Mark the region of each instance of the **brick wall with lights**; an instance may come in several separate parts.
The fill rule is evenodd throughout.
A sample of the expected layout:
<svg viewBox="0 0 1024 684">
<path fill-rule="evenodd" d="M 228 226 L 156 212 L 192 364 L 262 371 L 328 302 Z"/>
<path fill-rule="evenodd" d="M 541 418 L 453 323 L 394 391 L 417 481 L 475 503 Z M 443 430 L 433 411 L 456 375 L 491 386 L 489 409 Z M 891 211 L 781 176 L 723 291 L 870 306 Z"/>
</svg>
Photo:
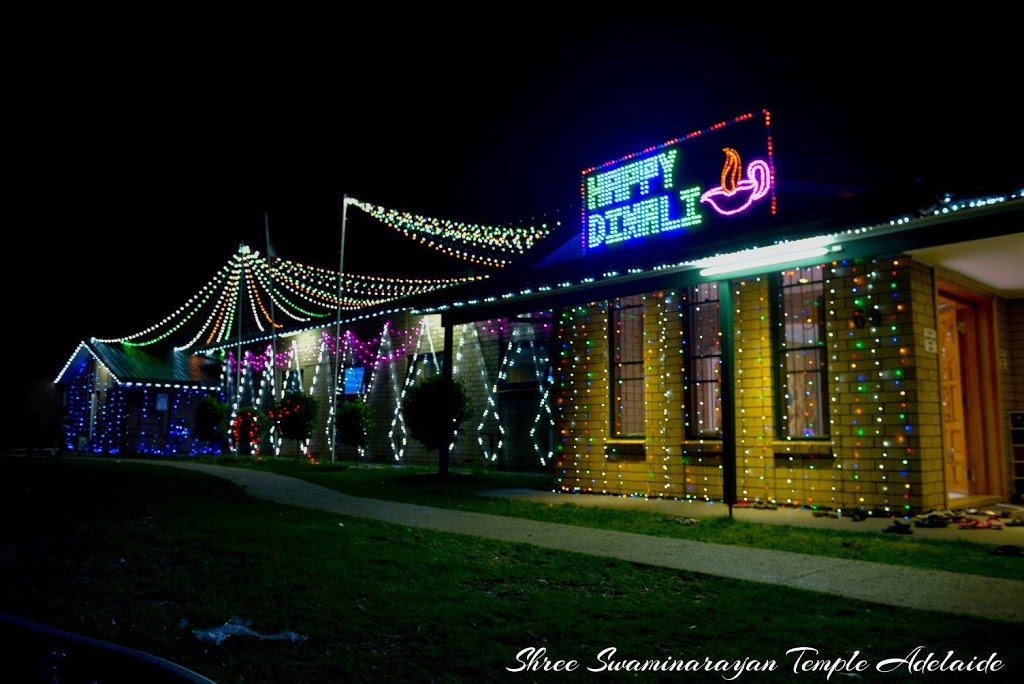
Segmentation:
<svg viewBox="0 0 1024 684">
<path fill-rule="evenodd" d="M 779 439 L 777 427 L 778 358 L 775 353 L 774 302 L 770 274 L 730 280 L 734 307 L 734 396 L 736 440 L 737 495 L 740 500 L 848 509 L 857 507 L 898 514 L 945 504 L 942 486 L 942 441 L 937 356 L 922 331 L 935 328 L 934 285 L 930 270 L 907 259 L 882 258 L 857 262 L 836 262 L 825 266 L 826 393 L 828 430 L 813 439 Z M 685 438 L 687 392 L 684 382 L 684 343 L 679 294 L 658 291 L 644 298 L 645 376 L 645 449 L 641 459 L 609 458 L 605 447 L 611 440 L 608 304 L 597 302 L 563 311 L 557 325 L 555 391 L 557 447 L 556 486 L 563 490 L 633 496 L 720 500 L 722 496 L 721 441 Z"/>
</svg>

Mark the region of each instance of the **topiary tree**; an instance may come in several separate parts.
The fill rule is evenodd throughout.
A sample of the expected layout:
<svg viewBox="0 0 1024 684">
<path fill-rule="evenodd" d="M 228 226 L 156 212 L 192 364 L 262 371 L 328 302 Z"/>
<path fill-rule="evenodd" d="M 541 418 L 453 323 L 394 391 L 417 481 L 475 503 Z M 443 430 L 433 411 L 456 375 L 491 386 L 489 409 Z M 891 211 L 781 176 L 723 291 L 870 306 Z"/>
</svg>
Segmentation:
<svg viewBox="0 0 1024 684">
<path fill-rule="evenodd" d="M 318 410 L 318 401 L 315 397 L 306 394 L 301 391 L 290 391 L 285 393 L 281 400 L 272 408 L 268 410 L 268 415 L 275 423 L 283 438 L 296 439 L 297 453 L 301 452 L 299 444 L 310 436 Z"/>
<path fill-rule="evenodd" d="M 448 475 L 449 457 L 448 447 L 455 435 L 461 431 L 461 424 L 468 417 L 469 403 L 465 388 L 461 380 L 447 377 L 443 375 L 435 375 L 419 382 L 407 390 L 402 405 L 404 419 L 411 436 L 429 449 L 437 449 L 439 456 L 439 474 L 443 477 Z"/>
<path fill-rule="evenodd" d="M 229 442 L 229 428 L 230 410 L 229 406 L 214 395 L 205 395 L 196 406 L 195 418 L 196 434 L 199 440 L 208 444 L 215 453 L 223 453 L 228 450 Z"/>
<path fill-rule="evenodd" d="M 264 413 L 254 406 L 244 406 L 239 408 L 238 412 L 231 424 L 231 432 L 232 440 L 240 453 L 244 445 L 253 454 L 258 454 L 260 442 L 267 429 L 268 419 Z"/>
<path fill-rule="evenodd" d="M 364 448 L 367 444 L 369 433 L 375 428 L 370 405 L 361 399 L 345 401 L 339 405 L 335 415 L 336 425 L 336 438 L 338 443 L 354 447 L 357 451 Z"/>
</svg>

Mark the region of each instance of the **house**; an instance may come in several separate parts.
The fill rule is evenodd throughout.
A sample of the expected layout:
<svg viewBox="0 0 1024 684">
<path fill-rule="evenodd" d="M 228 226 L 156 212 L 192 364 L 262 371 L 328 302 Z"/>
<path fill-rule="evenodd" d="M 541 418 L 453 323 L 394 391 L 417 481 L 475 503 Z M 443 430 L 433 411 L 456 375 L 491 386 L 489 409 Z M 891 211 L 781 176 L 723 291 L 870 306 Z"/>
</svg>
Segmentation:
<svg viewBox="0 0 1024 684">
<path fill-rule="evenodd" d="M 211 448 L 195 435 L 194 418 L 197 404 L 204 395 L 218 392 L 221 372 L 220 364 L 203 356 L 176 350 L 151 351 L 126 345 L 106 343 L 91 339 L 80 343 L 54 381 L 60 388 L 60 444 L 67 450 L 101 454 L 142 453 L 167 455 L 204 453 Z"/>
<path fill-rule="evenodd" d="M 1024 288 L 1021 281 L 1024 205 L 1021 186 L 955 195 L 921 190 L 820 202 L 796 197 L 776 174 L 770 113 L 748 114 L 582 171 L 578 218 L 539 233 L 511 268 L 481 279 L 378 292 L 346 274 L 346 300 L 338 297 L 338 273 L 260 257 L 244 247 L 235 258 L 236 278 L 252 272 L 254 295 L 273 282 L 306 320 L 235 336 L 219 318 L 184 348 L 201 368 L 213 358 L 221 369 L 219 391 L 235 407 L 273 395 L 288 383 L 323 399 L 318 429 L 300 450 L 313 457 L 428 464 L 438 457 L 410 441 L 400 408 L 404 390 L 429 373 L 450 372 L 470 389 L 474 416 L 450 445 L 452 463 L 550 471 L 555 489 L 584 493 L 868 510 L 894 515 L 1024 497 Z M 368 448 L 355 455 L 334 440 L 332 411 L 344 399 L 370 402 L 377 427 Z M 423 218 L 375 209 L 352 200 L 350 205 L 411 233 L 430 223 Z M 77 412 L 70 434 L 80 438 L 89 426 L 91 451 L 111 440 Z M 74 358 L 105 360 L 122 341 L 90 344 Z M 272 441 L 265 448 L 286 455 L 290 446 Z M 442 240 L 450 227 L 428 225 Z"/>
</svg>

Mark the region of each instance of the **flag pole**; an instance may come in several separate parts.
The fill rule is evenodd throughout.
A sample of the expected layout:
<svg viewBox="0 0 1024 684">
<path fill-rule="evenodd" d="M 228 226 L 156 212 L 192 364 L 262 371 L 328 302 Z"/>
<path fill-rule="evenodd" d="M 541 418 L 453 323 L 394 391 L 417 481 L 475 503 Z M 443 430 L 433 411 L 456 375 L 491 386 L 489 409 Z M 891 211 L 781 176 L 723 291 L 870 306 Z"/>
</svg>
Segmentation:
<svg viewBox="0 0 1024 684">
<path fill-rule="evenodd" d="M 337 402 L 341 364 L 342 360 L 340 356 L 341 344 L 341 307 L 343 292 L 345 239 L 348 199 L 345 193 L 343 201 L 339 258 L 338 295 L 336 327 L 335 354 L 335 372 L 332 402 L 331 460 L 333 464 L 336 459 L 337 425 Z"/>
<path fill-rule="evenodd" d="M 274 369 L 272 389 L 276 392 L 277 385 L 276 381 L 277 377 L 276 372 L 277 334 L 276 315 L 274 301 L 273 272 L 271 259 L 276 259 L 277 256 L 272 247 L 269 236 L 269 215 L 265 209 L 266 252 L 267 258 L 269 287 L 270 303 L 270 314 L 271 322 Z"/>
<path fill-rule="evenodd" d="M 236 282 L 236 286 L 239 290 L 239 301 L 237 335 L 236 360 L 236 379 L 235 396 L 236 410 L 235 415 L 238 416 L 238 410 L 243 408 L 239 405 L 242 393 L 242 326 L 244 290 L 242 286 L 243 269 L 238 269 L 239 276 Z M 237 456 L 241 453 L 240 444 L 240 440 L 235 439 L 235 455 Z M 239 251 L 242 254 L 246 254 L 241 245 Z"/>
<path fill-rule="evenodd" d="M 266 255 L 266 261 L 268 268 L 268 291 L 270 302 L 270 320 L 272 336 L 272 353 L 270 369 L 271 375 L 271 407 L 278 401 L 277 380 L 278 372 L 276 364 L 277 354 L 277 336 L 276 315 L 274 303 L 273 272 L 271 265 L 271 259 L 276 257 L 269 238 L 269 212 L 264 209 L 265 223 Z M 276 457 L 277 450 L 272 440 L 271 446 Z"/>
</svg>

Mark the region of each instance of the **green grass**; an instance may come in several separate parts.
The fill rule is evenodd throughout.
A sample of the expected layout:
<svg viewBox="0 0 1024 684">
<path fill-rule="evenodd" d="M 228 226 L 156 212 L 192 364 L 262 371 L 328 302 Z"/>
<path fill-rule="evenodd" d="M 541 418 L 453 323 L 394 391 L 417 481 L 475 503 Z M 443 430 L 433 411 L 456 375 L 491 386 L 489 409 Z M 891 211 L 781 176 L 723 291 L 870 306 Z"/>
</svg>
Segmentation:
<svg viewBox="0 0 1024 684">
<path fill-rule="evenodd" d="M 812 646 L 831 659 L 858 652 L 870 662 L 903 656 L 916 647 L 968 658 L 996 653 L 1007 664 L 1001 673 L 976 677 L 926 675 L 914 681 L 1008 681 L 1024 669 L 1020 625 L 904 609 L 600 558 L 348 518 L 252 499 L 230 482 L 203 474 L 124 461 L 5 458 L 0 463 L 0 611 L 155 654 L 222 682 L 421 682 L 580 681 L 596 678 L 584 670 L 602 649 L 615 646 L 622 657 L 649 659 L 777 660 L 778 669 L 769 676 L 746 674 L 735 681 L 826 681 L 823 672 L 794 676 L 788 648 Z M 234 636 L 218 646 L 202 644 L 192 629 L 217 627 L 234 616 L 249 621 L 252 629 L 267 634 L 290 630 L 308 638 L 298 643 Z M 580 659 L 582 673 L 511 673 L 518 651 L 542 646 L 552 658 Z M 671 673 L 663 681 L 725 681 L 721 673 Z M 662 681 L 654 673 L 604 675 L 602 681 Z M 867 672 L 860 681 L 908 681 L 905 677 Z M 457 484 L 441 489 L 455 501 Z"/>
<path fill-rule="evenodd" d="M 1024 556 L 992 555 L 989 550 L 1000 543 L 999 532 L 993 533 L 993 544 L 868 533 L 856 528 L 850 532 L 774 524 L 760 524 L 724 516 L 703 518 L 698 526 L 682 526 L 671 515 L 647 511 L 613 510 L 567 503 L 556 505 L 518 499 L 480 496 L 481 491 L 509 488 L 551 489 L 551 477 L 543 474 L 454 469 L 445 483 L 439 480 L 434 469 L 406 466 L 354 466 L 350 464 L 312 464 L 292 459 L 261 461 L 242 459 L 209 460 L 240 468 L 253 468 L 294 476 L 347 494 L 567 524 L 629 532 L 893 564 L 1013 579 L 1024 579 Z"/>
</svg>

